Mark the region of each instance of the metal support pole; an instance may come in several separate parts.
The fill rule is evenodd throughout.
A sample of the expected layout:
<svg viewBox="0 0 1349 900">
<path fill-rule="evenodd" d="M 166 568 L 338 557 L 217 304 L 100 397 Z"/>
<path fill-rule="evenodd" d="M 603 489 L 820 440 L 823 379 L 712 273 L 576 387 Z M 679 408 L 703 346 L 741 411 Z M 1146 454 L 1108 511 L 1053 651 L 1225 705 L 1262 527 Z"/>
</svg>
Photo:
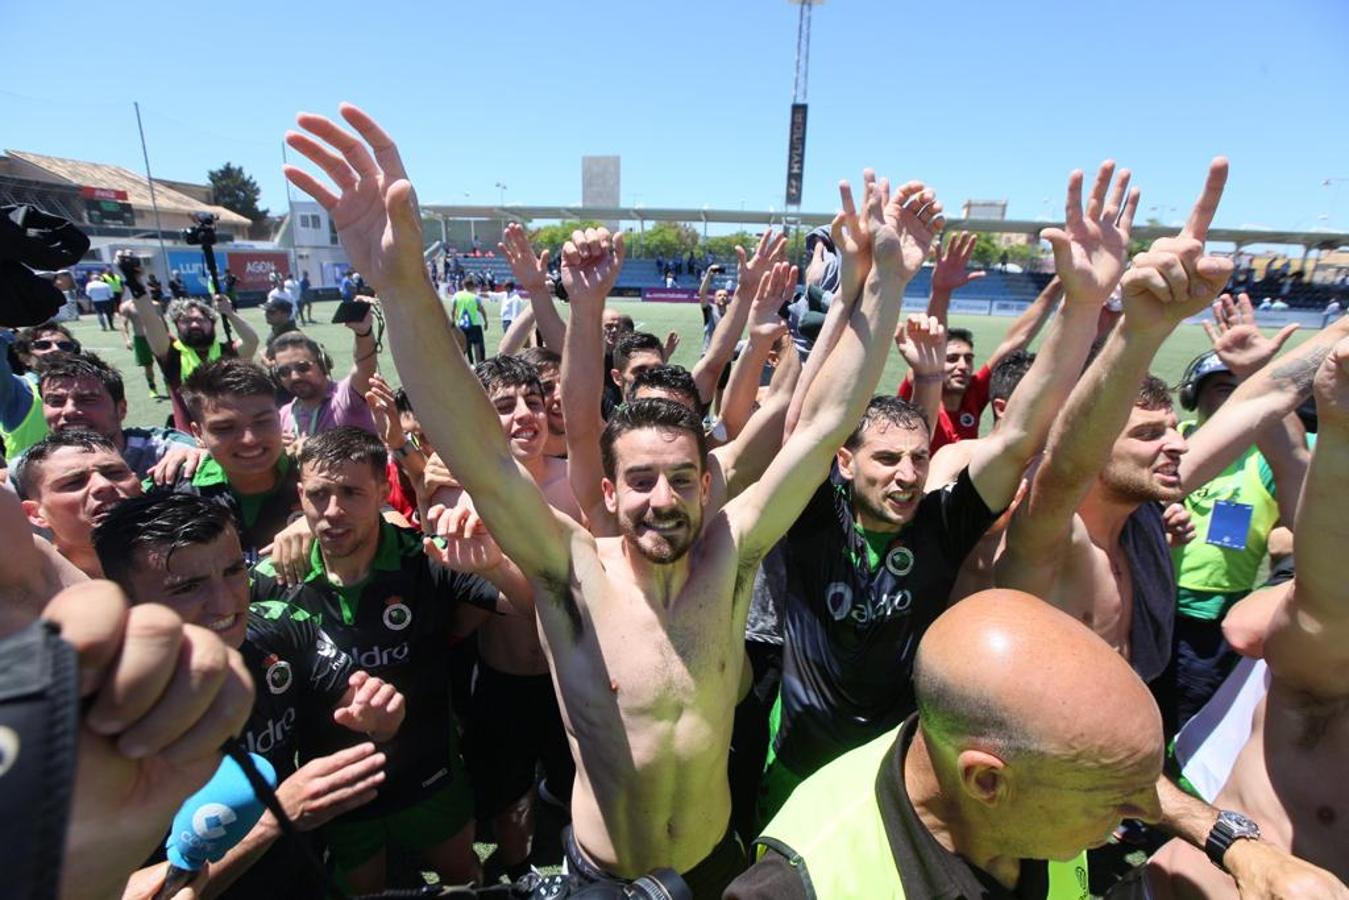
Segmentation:
<svg viewBox="0 0 1349 900">
<path fill-rule="evenodd" d="M 162 228 L 153 178 L 152 177 L 148 153 L 138 101 L 133 101 L 142 148 L 147 180 L 155 218 L 156 234 L 160 249 L 166 282 L 171 276 L 171 272 L 162 233 Z"/>
</svg>

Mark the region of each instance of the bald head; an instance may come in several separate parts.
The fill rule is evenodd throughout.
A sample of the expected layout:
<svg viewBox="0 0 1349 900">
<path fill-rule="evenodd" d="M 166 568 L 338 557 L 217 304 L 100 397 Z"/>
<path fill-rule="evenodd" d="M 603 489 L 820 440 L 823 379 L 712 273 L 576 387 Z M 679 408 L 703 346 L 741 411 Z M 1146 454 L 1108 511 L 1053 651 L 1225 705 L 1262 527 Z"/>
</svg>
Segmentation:
<svg viewBox="0 0 1349 900">
<path fill-rule="evenodd" d="M 1160 717 L 1149 691 L 1123 658 L 1080 622 L 1029 594 L 997 588 L 970 596 L 940 616 L 924 635 L 915 660 L 915 693 L 924 731 L 931 739 L 957 750 L 969 745 L 1007 756 L 1030 755 L 1073 758 L 1081 763 L 1107 765 L 1122 752 L 1143 752 L 1154 743 L 1159 753 L 1162 742 Z"/>
</svg>

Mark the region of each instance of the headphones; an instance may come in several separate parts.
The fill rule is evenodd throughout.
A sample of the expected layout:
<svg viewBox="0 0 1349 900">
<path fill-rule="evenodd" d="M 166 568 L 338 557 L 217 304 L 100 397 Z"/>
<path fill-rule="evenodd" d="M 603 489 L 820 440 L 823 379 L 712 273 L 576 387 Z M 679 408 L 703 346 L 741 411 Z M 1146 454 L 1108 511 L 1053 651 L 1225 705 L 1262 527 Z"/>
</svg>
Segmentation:
<svg viewBox="0 0 1349 900">
<path fill-rule="evenodd" d="M 1216 351 L 1209 350 L 1193 359 L 1187 366 L 1182 376 L 1178 391 L 1178 401 L 1184 410 L 1193 411 L 1197 408 L 1198 390 L 1203 378 L 1220 371 L 1228 371 L 1217 357 Z"/>
</svg>

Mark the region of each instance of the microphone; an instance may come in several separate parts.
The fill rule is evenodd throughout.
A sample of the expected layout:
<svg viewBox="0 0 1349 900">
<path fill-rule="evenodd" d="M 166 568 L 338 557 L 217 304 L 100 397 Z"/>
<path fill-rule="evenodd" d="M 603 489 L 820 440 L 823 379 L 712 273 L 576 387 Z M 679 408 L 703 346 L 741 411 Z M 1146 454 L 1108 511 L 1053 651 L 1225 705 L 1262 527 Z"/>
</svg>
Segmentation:
<svg viewBox="0 0 1349 900">
<path fill-rule="evenodd" d="M 164 884 L 155 900 L 171 897 L 189 883 L 207 861 L 217 862 L 252 829 L 264 812 L 264 803 L 256 794 L 239 763 L 226 755 L 217 771 L 205 785 L 186 800 L 175 816 L 165 847 L 169 864 Z M 263 757 L 250 753 L 249 760 L 270 787 L 275 787 L 277 780 L 274 767 Z"/>
</svg>

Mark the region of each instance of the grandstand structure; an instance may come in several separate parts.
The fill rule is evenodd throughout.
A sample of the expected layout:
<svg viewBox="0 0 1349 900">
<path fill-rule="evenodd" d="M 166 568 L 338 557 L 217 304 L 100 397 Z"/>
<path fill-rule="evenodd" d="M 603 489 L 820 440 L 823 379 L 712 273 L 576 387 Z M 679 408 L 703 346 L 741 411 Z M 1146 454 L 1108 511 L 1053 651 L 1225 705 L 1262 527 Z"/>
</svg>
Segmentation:
<svg viewBox="0 0 1349 900">
<path fill-rule="evenodd" d="M 729 225 L 755 230 L 766 227 L 811 229 L 831 222 L 834 213 L 797 212 L 787 217 L 780 211 L 570 206 L 490 206 L 422 204 L 422 218 L 446 223 L 446 232 L 462 231 L 463 223 L 471 223 L 484 248 L 494 246 L 504 223 L 514 221 L 523 224 L 575 220 L 595 220 L 621 223 L 638 238 L 648 224 L 658 222 Z M 1233 256 L 1246 252 L 1245 248 L 1262 245 L 1301 247 L 1301 276 L 1286 294 L 1275 285 L 1253 280 L 1249 288 L 1254 299 L 1277 295 L 1292 308 L 1322 308 L 1332 299 L 1349 300 L 1349 289 L 1332 283 L 1343 267 L 1338 262 L 1317 274 L 1318 260 L 1349 246 L 1349 233 L 1213 228 L 1209 232 L 1209 243 L 1230 244 Z M 978 301 L 1028 301 L 1037 295 L 1049 278 L 1049 274 L 989 269 L 987 275 L 962 290 L 960 297 Z M 1041 230 L 1061 224 L 1049 221 L 990 218 L 948 219 L 947 230 L 963 230 L 1000 235 L 1024 235 L 1027 240 L 1036 240 Z M 643 289 L 664 287 L 664 278 L 651 259 L 630 256 L 618 278 L 616 293 L 639 296 Z M 490 272 L 498 283 L 511 276 L 505 258 L 458 256 L 459 264 L 466 273 L 483 274 Z M 1175 227 L 1134 224 L 1133 238 L 1146 241 L 1175 234 Z M 906 297 L 925 296 L 930 289 L 930 268 L 926 268 L 909 284 Z M 727 271 L 717 286 L 735 283 L 735 260 L 718 259 Z M 439 255 L 444 247 L 428 233 L 429 257 Z M 697 281 L 687 273 L 678 279 L 680 288 L 697 288 Z"/>
</svg>

